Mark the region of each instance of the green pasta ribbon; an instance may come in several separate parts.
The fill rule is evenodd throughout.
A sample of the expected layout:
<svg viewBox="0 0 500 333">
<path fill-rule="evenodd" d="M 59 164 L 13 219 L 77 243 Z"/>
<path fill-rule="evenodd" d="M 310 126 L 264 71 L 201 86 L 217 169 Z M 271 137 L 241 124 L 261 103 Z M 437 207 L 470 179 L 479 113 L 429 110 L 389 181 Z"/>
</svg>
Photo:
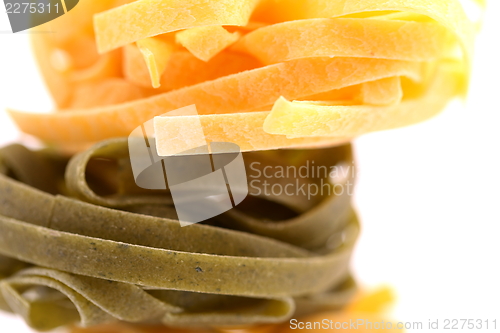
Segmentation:
<svg viewBox="0 0 500 333">
<path fill-rule="evenodd" d="M 11 145 L 0 150 L 0 309 L 20 314 L 34 329 L 47 330 L 77 321 L 86 326 L 118 320 L 137 323 L 162 323 L 169 326 L 190 327 L 203 327 L 273 323 L 283 322 L 295 314 L 304 314 L 323 309 L 337 309 L 346 304 L 355 291 L 355 284 L 349 273 L 349 261 L 360 228 L 346 192 L 311 196 L 299 193 L 295 196 L 267 194 L 254 187 L 242 204 L 221 215 L 201 223 L 182 228 L 177 218 L 169 191 L 144 190 L 135 185 L 130 164 L 126 139 L 112 139 L 98 144 L 68 160 L 49 150 L 31 151 L 20 145 Z M 335 185 L 346 185 L 353 177 L 352 167 L 347 167 L 346 177 L 337 181 L 330 176 L 299 178 L 293 175 L 270 178 L 265 176 L 264 168 L 303 167 L 310 168 L 311 161 L 329 171 L 331 167 L 352 166 L 352 153 L 350 145 L 332 148 L 311 150 L 287 150 L 244 153 L 244 160 L 250 180 L 266 180 L 272 184 L 299 186 L 313 184 L 333 189 Z"/>
</svg>

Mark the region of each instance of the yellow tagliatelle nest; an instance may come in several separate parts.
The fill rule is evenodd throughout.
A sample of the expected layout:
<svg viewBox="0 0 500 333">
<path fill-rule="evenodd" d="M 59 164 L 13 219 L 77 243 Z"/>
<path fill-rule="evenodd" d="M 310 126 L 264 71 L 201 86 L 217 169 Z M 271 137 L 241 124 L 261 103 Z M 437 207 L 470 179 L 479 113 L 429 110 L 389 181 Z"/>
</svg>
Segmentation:
<svg viewBox="0 0 500 333">
<path fill-rule="evenodd" d="M 78 146 L 114 137 L 128 136 L 133 129 L 156 116 L 192 104 L 196 105 L 207 141 L 224 141 L 236 143 L 245 151 L 295 147 L 315 147 L 339 144 L 366 133 L 408 125 L 425 120 L 441 111 L 450 99 L 465 92 L 468 79 L 472 45 L 476 27 L 467 17 L 458 0 L 337 0 L 215 0 L 86 0 L 66 15 L 41 27 L 56 33 L 33 35 L 34 49 L 43 74 L 60 112 L 43 114 L 9 111 L 21 130 L 53 144 Z M 184 122 L 182 116 L 158 118 L 155 125 L 159 142 L 169 142 L 171 134 L 161 129 Z"/>
</svg>

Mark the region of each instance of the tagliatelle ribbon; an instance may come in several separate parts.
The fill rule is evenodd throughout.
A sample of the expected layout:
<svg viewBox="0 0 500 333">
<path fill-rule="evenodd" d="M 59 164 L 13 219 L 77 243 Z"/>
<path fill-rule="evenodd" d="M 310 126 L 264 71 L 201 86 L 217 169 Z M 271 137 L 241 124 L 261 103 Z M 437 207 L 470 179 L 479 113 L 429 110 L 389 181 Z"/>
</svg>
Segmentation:
<svg viewBox="0 0 500 333">
<path fill-rule="evenodd" d="M 34 29 L 44 32 L 31 39 L 35 56 L 47 86 L 56 103 L 59 108 L 70 108 L 72 97 L 81 80 L 89 81 L 93 79 L 97 80 L 114 77 L 120 77 L 121 58 L 120 51 L 111 52 L 101 56 L 98 55 L 92 28 L 92 15 L 117 5 L 123 4 L 123 0 L 103 0 L 101 1 L 85 1 L 81 3 L 68 13 L 58 18 L 40 26 Z"/>
<path fill-rule="evenodd" d="M 160 77 L 164 72 L 167 66 L 170 57 L 174 50 L 174 45 L 170 43 L 159 38 L 150 37 L 137 41 L 137 45 L 139 49 L 142 54 L 148 68 L 153 88 L 158 88 L 160 85 Z"/>
<path fill-rule="evenodd" d="M 430 22 L 421 22 L 397 20 L 390 20 L 376 17 L 371 19 L 346 18 L 330 19 L 309 19 L 280 23 L 261 28 L 249 33 L 240 39 L 232 48 L 240 51 L 247 52 L 255 56 L 265 64 L 271 64 L 299 58 L 328 56 L 376 58 L 415 61 L 431 61 L 447 55 L 454 44 L 453 35 L 443 26 Z"/>
<path fill-rule="evenodd" d="M 183 29 L 214 25 L 230 25 L 245 26 L 259 0 L 224 0 L 215 2 L 200 0 L 193 0 L 188 2 L 180 0 L 165 1 L 161 0 L 141 0 L 95 15 L 95 25 L 98 50 L 104 52 L 120 47 L 140 39 Z M 144 22 L 144 13 L 148 13 L 148 22 Z"/>
<path fill-rule="evenodd" d="M 176 34 L 176 41 L 185 47 L 194 55 L 198 58 L 204 61 L 208 61 L 214 56 L 227 47 L 238 40 L 240 36 L 238 32 L 231 33 L 220 26 L 205 26 L 186 30 L 185 30 Z"/>
<path fill-rule="evenodd" d="M 254 16 L 255 20 L 278 22 L 316 18 L 330 18 L 348 15 L 387 11 L 400 11 L 421 14 L 432 18 L 455 34 L 462 45 L 466 58 L 471 56 L 474 31 L 472 24 L 467 17 L 460 2 L 456 0 L 386 0 L 382 2 L 378 0 L 356 1 L 358 0 L 344 0 L 332 2 L 328 0 L 316 0 L 294 1 L 281 0 L 277 1 L 262 1 L 262 5 Z"/>
<path fill-rule="evenodd" d="M 320 136 L 346 136 L 355 137 L 365 132 L 388 129 L 409 125 L 430 118 L 444 108 L 449 99 L 457 93 L 463 86 L 463 80 L 460 80 L 460 72 L 456 67 L 456 63 L 446 64 L 442 63 L 438 69 L 437 73 L 421 96 L 400 102 L 402 103 L 385 106 L 373 106 L 367 105 L 353 106 L 331 105 L 327 102 L 319 103 L 304 101 L 289 102 L 282 98 L 275 104 L 270 114 L 266 119 L 264 125 L 264 130 L 269 133 L 286 135 L 290 137 Z"/>
<path fill-rule="evenodd" d="M 404 332 L 404 323 L 391 321 L 383 315 L 386 309 L 394 300 L 394 296 L 392 290 L 386 287 L 382 287 L 372 292 L 362 292 L 357 295 L 355 299 L 350 302 L 348 306 L 340 311 L 330 312 L 320 312 L 313 315 L 297 315 L 288 322 L 282 324 L 260 325 L 245 327 L 218 327 L 207 332 L 230 333 L 278 333 L 293 332 L 297 330 L 331 330 L 347 332 L 355 331 L 365 333 L 373 333 L 382 331 L 387 332 Z M 185 333 L 193 332 L 188 330 L 182 330 L 151 325 L 141 325 L 133 324 L 117 323 L 115 324 L 101 325 L 86 329 L 74 327 L 70 332 L 75 333 Z M 198 330 L 195 332 L 206 332 L 208 331 Z"/>
<path fill-rule="evenodd" d="M 128 160 L 126 139 L 102 143 L 73 158 L 66 168 L 66 181 L 62 181 L 65 160 L 48 152 L 31 152 L 18 144 L 0 150 L 0 201 L 0 274 L 3 278 L 0 283 L 0 305 L 22 315 L 29 324 L 38 329 L 49 329 L 79 318 L 85 326 L 119 319 L 131 322 L 157 322 L 179 326 L 234 325 L 281 322 L 293 314 L 297 305 L 302 312 L 342 306 L 352 296 L 353 284 L 349 282 L 348 262 L 359 227 L 349 205 L 348 197 L 331 192 L 311 200 L 310 205 L 295 209 L 296 218 L 285 222 L 281 216 L 291 216 L 284 207 L 275 208 L 277 214 L 267 227 L 272 233 L 256 229 L 255 234 L 216 227 L 220 225 L 242 230 L 242 221 L 253 221 L 249 214 L 267 211 L 257 209 L 262 203 L 249 201 L 238 216 L 229 215 L 209 222 L 215 226 L 197 224 L 183 229 L 175 219 L 127 212 L 144 210 L 158 213 L 157 207 L 169 207 L 169 200 L 129 200 L 126 193 L 138 193 L 134 186 L 118 186 L 121 195 L 111 193 L 102 182 L 92 185 L 91 164 L 97 162 L 102 178 L 108 173 L 118 178 L 118 183 L 133 181 L 130 167 L 123 167 Z M 286 166 L 300 167 L 310 160 L 326 167 L 351 165 L 351 149 L 347 146 L 313 151 L 289 151 L 248 154 L 248 163 L 260 162 L 260 169 L 286 161 Z M 352 169 L 347 169 L 346 178 L 333 183 L 326 173 L 305 182 L 324 180 L 328 186 L 345 184 L 352 176 Z M 307 223 L 313 245 L 300 241 L 301 224 Z M 280 200 L 294 210 L 294 201 L 285 197 Z M 91 203 L 80 201 L 57 193 L 68 193 Z M 107 208 L 92 203 L 121 207 L 124 211 Z M 114 165 L 122 165 L 121 172 L 114 172 Z M 45 187 L 55 195 L 38 190 Z M 333 228 L 323 229 L 328 220 Z M 20 264 L 2 256 L 21 260 Z M 36 266 L 26 268 L 25 262 Z M 318 235 L 329 235 L 319 240 Z M 290 177 L 282 186 L 296 177 Z"/>
<path fill-rule="evenodd" d="M 212 58 L 207 62 L 200 60 L 186 50 L 176 50 L 171 55 L 163 74 L 160 79 L 160 86 L 157 90 L 162 92 L 185 87 L 243 71 L 253 69 L 262 66 L 260 62 L 252 56 L 240 53 L 227 51 L 220 53 Z M 133 43 L 123 47 L 124 61 L 124 77 L 129 81 L 141 87 L 151 87 L 151 81 L 147 66 L 137 48 Z"/>
<path fill-rule="evenodd" d="M 320 181 L 318 177 L 309 180 L 298 177 L 296 172 L 285 174 L 284 167 L 300 168 L 300 163 L 295 162 L 297 151 L 274 152 L 277 158 L 255 159 L 253 154 L 247 154 L 244 159 L 249 167 L 248 176 L 251 182 L 268 183 L 269 188 L 278 184 L 280 188 L 304 188 L 293 195 L 283 193 L 278 196 L 257 190 L 251 186 L 250 193 L 264 200 L 273 201 L 291 208 L 298 212 L 309 212 L 296 217 L 283 218 L 277 221 L 263 221 L 237 209 L 228 211 L 223 219 L 226 226 L 281 240 L 304 248 L 313 249 L 322 247 L 335 232 L 345 227 L 351 216 L 349 204 L 354 186 L 353 165 L 345 165 L 334 170 L 343 175 L 343 185 L 338 189 Z M 126 189 L 124 185 L 118 185 L 118 193 L 104 197 L 99 195 L 89 185 L 87 181 L 89 177 L 88 168 L 90 160 L 102 158 L 118 161 L 117 165 L 122 172 L 119 178 L 125 183 L 133 183 L 128 156 L 128 147 L 125 140 L 116 140 L 97 144 L 90 149 L 73 157 L 66 170 L 66 187 L 73 196 L 85 201 L 102 206 L 132 210 L 140 206 L 149 206 L 150 212 L 157 205 L 173 203 L 164 193 L 152 197 L 151 192 L 138 189 Z M 317 165 L 331 164 L 335 161 L 328 148 L 316 152 L 312 151 L 305 155 L 314 160 Z M 283 171 L 283 176 L 271 177 L 260 169 L 273 167 Z M 333 170 L 328 167 L 321 170 L 323 178 Z M 106 178 L 105 166 L 101 165 L 99 169 L 103 179 Z M 306 194 L 312 187 L 317 193 L 313 196 Z M 162 208 L 161 213 L 165 214 Z"/>
<path fill-rule="evenodd" d="M 196 104 L 199 114 L 231 114 L 224 118 L 231 122 L 230 118 L 245 115 L 236 111 L 250 111 L 261 106 L 272 105 L 279 96 L 305 97 L 314 94 L 391 76 L 407 75 L 417 81 L 420 77 L 421 66 L 419 63 L 379 59 L 351 58 L 304 58 L 252 70 L 192 86 L 129 103 L 95 109 L 52 114 L 29 114 L 13 111 L 9 113 L 24 132 L 35 134 L 43 140 L 55 142 L 67 142 L 98 141 L 107 137 L 126 136 L 136 127 L 158 115 L 187 105 Z M 256 149 L 274 149 L 288 146 L 278 146 L 271 140 L 264 140 L 268 144 Z M 251 132 L 263 133 L 262 127 L 257 127 L 250 123 L 248 127 Z M 301 144 L 314 144 L 318 139 L 303 139 L 293 146 Z M 250 140 L 259 140 L 258 136 L 245 136 Z M 287 142 L 285 137 L 276 137 L 275 140 Z M 239 141 L 230 141 L 239 144 L 244 149 L 245 143 Z M 302 80 L 294 80 L 300 76 Z M 251 93 L 258 90 L 258 94 Z M 220 132 L 221 136 L 227 132 Z M 241 132 L 244 139 L 245 132 Z M 232 131 L 226 134 L 233 135 Z M 282 84 L 289 81 L 287 85 Z"/>
</svg>

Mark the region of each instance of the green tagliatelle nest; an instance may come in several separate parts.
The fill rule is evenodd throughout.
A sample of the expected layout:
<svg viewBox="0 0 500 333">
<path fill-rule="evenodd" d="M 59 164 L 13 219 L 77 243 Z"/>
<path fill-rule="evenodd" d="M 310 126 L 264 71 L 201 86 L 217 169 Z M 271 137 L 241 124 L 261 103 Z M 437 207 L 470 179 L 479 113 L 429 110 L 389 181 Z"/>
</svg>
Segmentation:
<svg viewBox="0 0 500 333">
<path fill-rule="evenodd" d="M 135 185 L 131 169 L 126 140 L 118 139 L 100 143 L 68 160 L 47 150 L 33 152 L 17 144 L 0 149 L 0 244 L 1 308 L 18 313 L 35 329 L 46 330 L 78 320 L 85 326 L 116 320 L 131 322 L 158 322 L 175 326 L 215 326 L 282 322 L 293 315 L 324 309 L 338 309 L 349 300 L 354 290 L 348 268 L 349 260 L 358 231 L 358 224 L 351 207 L 348 192 L 307 198 L 298 196 L 249 196 L 240 206 L 202 224 L 180 228 L 168 191 L 145 191 Z M 316 166 L 349 165 L 352 161 L 350 146 L 316 150 L 275 151 L 243 154 L 248 172 L 250 163 L 255 173 L 249 179 L 264 177 L 263 167 L 293 166 L 298 168 L 314 162 Z M 303 183 L 315 183 L 333 187 L 332 177 L 302 178 Z M 282 185 L 295 184 L 296 178 L 290 177 L 266 179 Z M 348 177 L 341 182 L 353 181 Z"/>
</svg>

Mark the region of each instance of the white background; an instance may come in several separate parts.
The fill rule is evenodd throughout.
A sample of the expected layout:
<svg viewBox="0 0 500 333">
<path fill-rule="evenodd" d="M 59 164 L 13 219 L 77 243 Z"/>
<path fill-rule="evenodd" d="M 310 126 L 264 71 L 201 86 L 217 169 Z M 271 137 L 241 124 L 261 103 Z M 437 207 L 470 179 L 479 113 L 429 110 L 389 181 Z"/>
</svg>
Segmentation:
<svg viewBox="0 0 500 333">
<path fill-rule="evenodd" d="M 399 298 L 392 315 L 400 321 L 420 321 L 469 318 L 476 319 L 497 319 L 500 328 L 500 234 L 500 80 L 500 0 L 491 0 L 483 30 L 477 41 L 473 78 L 469 97 L 465 105 L 458 101 L 453 102 L 441 115 L 425 123 L 401 129 L 367 135 L 355 141 L 359 164 L 359 178 L 355 200 L 363 225 L 363 231 L 354 257 L 353 268 L 362 285 L 369 289 L 385 283 L 395 288 Z M 51 102 L 40 78 L 30 52 L 27 34 L 11 34 L 6 15 L 2 8 L 0 15 L 0 144 L 27 139 L 19 134 L 13 124 L 3 111 L 7 106 L 30 111 L 50 111 Z M 21 333 L 30 331 L 21 320 L 8 315 L 0 314 L 0 331 Z"/>
</svg>

